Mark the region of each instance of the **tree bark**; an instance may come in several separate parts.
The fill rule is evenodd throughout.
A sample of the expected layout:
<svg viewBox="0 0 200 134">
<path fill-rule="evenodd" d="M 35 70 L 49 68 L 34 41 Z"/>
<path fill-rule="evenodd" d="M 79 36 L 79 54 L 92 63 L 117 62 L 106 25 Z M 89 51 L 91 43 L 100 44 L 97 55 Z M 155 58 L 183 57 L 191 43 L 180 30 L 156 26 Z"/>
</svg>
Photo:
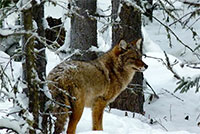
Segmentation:
<svg viewBox="0 0 200 134">
<path fill-rule="evenodd" d="M 32 125 L 33 129 L 29 130 L 29 133 L 32 134 L 36 134 L 36 129 L 38 128 L 39 118 L 39 101 L 37 81 L 35 81 L 36 77 L 36 75 L 34 71 L 36 67 L 35 63 L 34 48 L 34 38 L 30 35 L 32 34 L 25 34 L 24 39 L 23 46 L 23 50 L 25 55 L 24 59 L 25 61 L 23 64 L 23 79 L 25 82 L 27 86 L 28 87 L 24 89 L 24 91 L 29 99 L 29 112 L 32 113 L 34 119 L 32 123 Z M 23 22 L 25 31 L 31 31 L 33 28 L 32 19 L 33 15 L 32 17 L 31 7 L 30 9 L 24 11 L 23 14 Z"/>
<path fill-rule="evenodd" d="M 92 46 L 97 46 L 97 22 L 96 20 L 91 18 L 89 15 L 94 15 L 96 12 L 96 0 L 78 0 L 77 2 L 76 0 L 76 5 L 81 9 L 76 12 L 80 15 L 76 15 L 74 14 L 71 20 L 71 25 L 70 44 L 70 48 L 74 49 L 78 49 L 82 51 L 80 55 L 76 55 L 72 56 L 72 59 L 79 60 L 85 60 L 83 61 L 91 60 L 97 58 L 97 56 L 95 52 L 88 51 L 88 49 Z"/>
<path fill-rule="evenodd" d="M 28 87 L 24 89 L 24 91 L 29 99 L 29 103 L 28 108 L 29 112 L 32 113 L 33 117 L 33 121 L 30 125 L 31 125 L 33 129 L 30 129 L 29 132 L 31 134 L 36 134 L 38 129 L 39 130 L 43 130 L 43 133 L 47 133 L 46 129 L 47 123 L 47 119 L 44 115 L 41 119 L 42 119 L 42 128 L 40 128 L 40 117 L 41 117 L 40 113 L 43 113 L 45 109 L 45 104 L 47 99 L 44 93 L 44 86 L 46 74 L 46 65 L 45 50 L 45 46 L 29 33 L 28 33 L 24 35 L 23 44 L 23 49 L 25 56 L 24 55 L 23 72 L 23 79 L 27 86 Z M 23 11 L 23 17 L 22 19 L 25 31 L 29 32 L 33 30 L 33 20 L 36 22 L 38 27 L 37 32 L 40 37 L 45 37 L 45 33 L 43 25 L 44 13 L 44 3 L 40 3 L 40 5 L 37 4 L 35 0 L 32 0 L 32 7 L 28 9 Z"/>
<path fill-rule="evenodd" d="M 39 102 L 39 109 L 41 113 L 45 113 L 45 105 L 48 99 L 47 98 L 45 94 L 45 91 L 43 90 L 45 85 L 46 71 L 46 64 L 47 64 L 45 52 L 45 45 L 38 40 L 36 40 L 34 45 L 34 49 L 38 50 L 35 53 L 35 59 L 36 69 L 39 80 L 39 88 L 42 90 L 38 90 Z M 39 36 L 45 38 L 45 29 L 43 24 L 44 24 L 43 20 L 45 19 L 44 16 L 44 2 L 42 2 L 39 4 L 37 4 L 35 0 L 33 0 L 32 3 L 33 7 L 32 12 L 34 21 L 37 23 L 37 28 L 38 26 L 37 32 Z M 48 118 L 47 114 L 43 114 L 41 115 L 42 125 L 41 123 L 43 134 L 47 134 L 47 118 Z"/>
<path fill-rule="evenodd" d="M 140 38 L 142 38 L 141 25 L 142 24 L 141 19 L 141 12 L 137 9 L 131 5 L 127 5 L 124 1 L 122 8 L 121 6 L 121 11 L 119 14 L 120 21 L 119 23 L 115 23 L 112 28 L 112 44 L 113 46 L 119 42 L 122 39 L 127 40 L 125 41 L 130 42 Z M 123 110 L 126 110 L 139 113 L 144 113 L 143 106 L 144 101 L 144 97 L 142 88 L 143 78 L 143 74 L 141 73 L 136 73 L 132 81 L 128 86 L 129 87 L 133 89 L 127 89 L 120 94 L 113 103 L 109 104 L 111 108 L 115 108 Z M 112 0 L 112 14 L 114 14 L 111 21 L 115 22 L 116 18 L 118 17 L 117 14 L 120 0 Z M 139 4 L 140 0 L 137 0 L 138 5 Z M 142 45 L 141 47 L 141 53 L 142 51 Z"/>
</svg>

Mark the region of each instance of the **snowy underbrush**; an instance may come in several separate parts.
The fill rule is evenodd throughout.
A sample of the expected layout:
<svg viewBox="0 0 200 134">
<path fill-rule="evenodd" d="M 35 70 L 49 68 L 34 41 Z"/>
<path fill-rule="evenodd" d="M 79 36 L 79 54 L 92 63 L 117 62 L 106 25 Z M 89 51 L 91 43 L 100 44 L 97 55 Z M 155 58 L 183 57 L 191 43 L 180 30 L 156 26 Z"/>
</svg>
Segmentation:
<svg viewBox="0 0 200 134">
<path fill-rule="evenodd" d="M 191 88 L 187 93 L 180 93 L 180 91 L 174 92 L 178 85 L 179 80 L 175 78 L 172 70 L 181 77 L 182 78 L 192 79 L 200 74 L 200 70 L 191 68 L 183 65 L 185 63 L 184 59 L 193 62 L 197 60 L 195 56 L 184 47 L 172 36 L 173 47 L 169 47 L 169 41 L 165 29 L 158 23 L 154 21 L 143 28 L 144 44 L 144 51 L 147 56 L 142 58 L 149 67 L 144 73 L 145 80 L 147 81 L 152 88 L 144 85 L 146 87 L 144 91 L 145 95 L 145 102 L 144 106 L 145 114 L 144 116 L 137 114 L 133 119 L 133 113 L 128 112 L 128 116 L 125 116 L 125 111 L 113 109 L 109 112 L 105 109 L 103 123 L 104 131 L 92 131 L 91 109 L 85 107 L 83 115 L 78 125 L 77 130 L 77 134 L 200 134 L 200 127 L 197 125 L 200 124 L 200 92 L 195 93 L 195 89 Z M 10 92 L 8 91 L 3 92 L 0 88 L 0 126 L 6 126 L 12 129 L 14 129 L 20 132 L 25 130 L 19 128 L 21 122 L 16 122 L 16 119 L 12 118 L 8 119 L 8 115 L 13 106 L 12 101 L 8 98 L 6 102 L 4 97 L 12 97 L 14 93 L 7 96 L 3 95 Z M 8 55 L 3 52 L 0 52 L 0 66 L 7 75 L 11 80 L 10 82 L 12 86 L 21 74 L 21 63 L 12 61 Z M 104 34 L 98 34 L 98 38 L 99 48 L 92 48 L 99 51 L 106 51 L 110 48 L 111 40 L 111 28 Z M 176 24 L 173 28 L 183 41 L 194 47 L 195 42 L 188 39 L 191 37 L 191 33 L 184 29 Z M 60 62 L 60 58 L 55 53 L 48 50 L 46 51 L 47 59 L 47 73 Z M 52 5 L 47 4 L 45 7 L 45 16 L 52 16 L 58 18 L 62 16 L 66 11 Z M 170 62 L 172 71 L 168 70 L 166 65 L 168 61 Z M 154 13 L 154 15 L 162 19 L 160 11 Z M 7 134 L 6 130 L 0 130 L 0 134 Z M 65 22 L 65 27 L 69 28 L 69 22 Z M 199 26 L 197 23 L 195 27 L 199 33 Z M 158 98 L 153 95 L 153 91 L 154 91 L 159 98 Z M 98 28 L 100 31 L 102 26 L 98 24 Z M 102 5 L 99 0 L 99 6 Z M 166 54 L 169 60 L 166 59 Z M 0 83 L 1 85 L 2 80 L 1 78 Z M 104 5 L 108 7 L 108 4 Z"/>
</svg>

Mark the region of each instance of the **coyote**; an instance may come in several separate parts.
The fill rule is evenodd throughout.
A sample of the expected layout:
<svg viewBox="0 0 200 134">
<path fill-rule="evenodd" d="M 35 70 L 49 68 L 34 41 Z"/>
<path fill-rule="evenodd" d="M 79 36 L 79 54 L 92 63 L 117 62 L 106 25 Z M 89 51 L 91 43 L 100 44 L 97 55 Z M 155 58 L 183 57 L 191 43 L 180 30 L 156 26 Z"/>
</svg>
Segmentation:
<svg viewBox="0 0 200 134">
<path fill-rule="evenodd" d="M 94 60 L 85 62 L 86 61 L 64 61 L 55 67 L 49 74 L 47 78 L 49 82 L 48 87 L 52 95 L 52 97 L 55 101 L 55 104 L 53 108 L 56 117 L 54 134 L 59 134 L 63 131 L 66 120 L 69 116 L 68 128 L 67 129 L 67 134 L 75 134 L 76 128 L 79 121 L 81 117 L 84 107 L 91 107 L 92 111 L 93 130 L 103 130 L 102 122 L 103 118 L 103 113 L 104 109 L 110 102 L 114 101 L 117 96 L 123 91 L 132 79 L 136 71 L 142 72 L 148 67 L 141 59 L 141 54 L 137 47 L 141 45 L 141 39 L 129 43 L 125 42 L 127 41 L 122 40 L 111 50 L 100 57 Z"/>
</svg>

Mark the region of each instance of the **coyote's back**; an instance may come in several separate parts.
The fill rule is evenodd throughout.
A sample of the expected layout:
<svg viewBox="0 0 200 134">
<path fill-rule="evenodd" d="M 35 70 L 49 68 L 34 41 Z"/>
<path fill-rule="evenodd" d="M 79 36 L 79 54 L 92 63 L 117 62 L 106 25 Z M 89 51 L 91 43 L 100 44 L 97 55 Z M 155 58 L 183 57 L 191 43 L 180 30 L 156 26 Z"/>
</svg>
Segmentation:
<svg viewBox="0 0 200 134">
<path fill-rule="evenodd" d="M 55 104 L 53 112 L 55 112 L 56 119 L 55 126 L 55 130 L 54 134 L 58 134 L 62 132 L 66 121 L 67 117 L 69 117 L 69 121 L 68 125 L 67 134 L 75 134 L 76 127 L 81 117 L 85 105 L 92 108 L 93 130 L 103 130 L 102 121 L 104 108 L 118 96 L 126 87 L 131 80 L 136 71 L 144 71 L 148 67 L 141 59 L 141 55 L 136 46 L 141 44 L 141 39 L 140 39 L 131 43 L 127 43 L 123 40 L 118 44 L 111 50 L 95 60 L 87 62 L 79 61 L 65 61 L 61 63 L 57 66 L 49 73 L 48 78 L 49 82 L 48 86 L 52 94 L 53 99 L 55 100 Z"/>
</svg>

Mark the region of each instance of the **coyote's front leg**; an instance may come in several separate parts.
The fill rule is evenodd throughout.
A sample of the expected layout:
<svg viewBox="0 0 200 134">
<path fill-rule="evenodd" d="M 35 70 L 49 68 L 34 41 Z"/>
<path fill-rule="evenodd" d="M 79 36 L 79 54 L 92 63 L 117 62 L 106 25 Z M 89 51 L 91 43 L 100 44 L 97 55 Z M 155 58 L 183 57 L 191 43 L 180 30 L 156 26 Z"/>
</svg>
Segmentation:
<svg viewBox="0 0 200 134">
<path fill-rule="evenodd" d="M 103 97 L 99 97 L 97 98 L 96 98 L 93 104 L 92 111 L 93 128 L 93 130 L 103 130 L 103 126 L 102 124 L 103 120 L 103 116 L 104 108 L 106 107 L 107 103 Z"/>
</svg>

